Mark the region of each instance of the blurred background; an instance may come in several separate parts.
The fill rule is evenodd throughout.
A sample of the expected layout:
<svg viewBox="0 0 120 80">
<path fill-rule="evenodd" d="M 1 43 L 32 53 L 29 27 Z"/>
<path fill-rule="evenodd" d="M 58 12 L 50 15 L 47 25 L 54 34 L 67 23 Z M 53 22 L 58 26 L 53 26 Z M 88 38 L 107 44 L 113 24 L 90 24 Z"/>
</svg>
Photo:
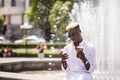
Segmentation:
<svg viewBox="0 0 120 80">
<path fill-rule="evenodd" d="M 97 52 L 96 57 L 96 69 L 94 75 L 95 80 L 119 80 L 120 76 L 120 58 L 119 60 L 120 52 L 120 48 L 119 50 L 120 44 L 120 13 L 120 1 L 118 0 L 0 0 L 0 49 L 2 54 L 2 49 L 8 49 L 8 47 L 10 52 L 12 50 L 13 55 L 12 53 L 10 56 L 3 56 L 1 53 L 1 58 L 15 57 L 19 58 L 24 57 L 30 58 L 31 57 L 36 57 L 38 56 L 38 52 L 36 47 L 39 42 L 45 42 L 47 48 L 44 49 L 45 58 L 60 58 L 58 50 L 62 48 L 66 45 L 67 35 L 65 28 L 69 23 L 74 22 L 79 22 L 81 30 L 82 30 L 82 35 L 84 39 L 92 43 L 95 47 Z"/>
</svg>

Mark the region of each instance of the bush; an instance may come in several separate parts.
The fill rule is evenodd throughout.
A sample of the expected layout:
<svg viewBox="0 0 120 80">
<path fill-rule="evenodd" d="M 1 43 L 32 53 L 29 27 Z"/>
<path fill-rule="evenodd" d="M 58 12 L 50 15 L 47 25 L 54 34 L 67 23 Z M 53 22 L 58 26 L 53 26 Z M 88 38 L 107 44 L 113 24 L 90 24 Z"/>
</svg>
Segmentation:
<svg viewBox="0 0 120 80">
<path fill-rule="evenodd" d="M 36 48 L 37 44 L 33 43 L 26 44 L 24 43 L 14 44 L 16 43 L 10 43 L 4 44 L 6 43 L 0 43 L 0 48 L 4 46 L 4 47 L 8 46 L 6 47 L 15 48 Z M 57 42 L 53 43 L 53 44 L 48 42 L 47 44 L 46 42 L 47 48 L 53 47 L 58 48 L 62 48 L 67 44 L 64 42 Z"/>
<path fill-rule="evenodd" d="M 4 47 L 2 46 L 6 47 L 10 47 L 13 51 L 14 52 L 18 54 L 20 58 L 21 57 L 26 57 L 24 56 L 29 57 L 37 57 L 38 53 L 37 49 L 36 48 L 37 44 L 34 44 L 30 43 L 32 44 L 27 44 L 27 47 L 24 43 L 18 44 L 11 43 L 7 44 L 9 43 L 5 44 L 3 43 L 1 44 L 0 42 L 0 48 Z M 52 55 L 52 57 L 59 57 L 59 54 L 58 49 L 62 48 L 67 44 L 64 42 L 59 42 L 61 43 L 56 42 L 55 43 L 51 44 L 53 43 L 46 43 L 47 47 L 47 49 L 44 49 L 45 57 L 49 57 L 49 55 Z M 54 51 L 53 49 L 54 46 Z"/>
</svg>

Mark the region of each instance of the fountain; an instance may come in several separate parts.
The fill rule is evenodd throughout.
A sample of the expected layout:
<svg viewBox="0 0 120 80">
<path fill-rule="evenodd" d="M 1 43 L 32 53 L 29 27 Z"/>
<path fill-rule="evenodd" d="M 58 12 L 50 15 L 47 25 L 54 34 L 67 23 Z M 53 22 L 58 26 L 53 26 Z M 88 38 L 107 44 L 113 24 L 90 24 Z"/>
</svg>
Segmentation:
<svg viewBox="0 0 120 80">
<path fill-rule="evenodd" d="M 97 80 L 109 80 L 110 78 L 113 80 L 119 79 L 120 78 L 120 72 L 119 74 L 120 68 L 120 63 L 119 65 L 120 59 L 119 60 L 120 53 L 120 48 L 119 50 L 120 45 L 118 44 L 120 44 L 119 39 L 120 41 L 120 35 L 119 37 L 120 31 L 120 12 L 120 8 L 119 10 L 120 4 L 119 6 L 120 1 L 118 0 L 87 0 L 81 1 L 81 0 L 77 2 L 76 1 L 73 5 L 73 9 L 71 11 L 70 15 L 71 21 L 69 22 L 75 22 L 75 21 L 79 22 L 81 27 L 83 38 L 87 40 L 93 44 L 95 45 L 97 52 L 96 57 L 96 67 L 95 74 L 98 73 L 101 75 L 101 78 L 97 78 Z M 115 77 L 113 79 L 113 75 L 114 73 Z M 116 76 L 119 77 L 119 78 L 115 78 Z M 103 77 L 102 77 L 103 75 L 107 77 Z M 106 76 L 110 76 L 108 77 Z"/>
<path fill-rule="evenodd" d="M 119 10 L 120 4 L 119 6 L 120 0 L 78 0 L 78 2 L 76 2 L 73 4 L 73 8 L 70 14 L 71 21 L 69 22 L 72 22 L 76 21 L 80 23 L 82 32 L 83 38 L 95 45 L 97 52 L 96 57 L 96 69 L 94 73 L 93 74 L 94 80 L 119 80 L 120 78 L 120 63 L 119 65 L 120 59 L 119 60 L 120 53 L 119 55 L 120 50 L 119 47 L 120 47 L 119 43 L 120 45 L 119 39 L 120 41 L 120 35 L 119 37 L 120 32 L 119 25 L 120 25 L 119 20 L 120 22 L 120 15 L 119 17 L 120 12 L 120 8 Z M 54 61 L 52 61 L 52 55 L 49 55 L 49 58 L 44 66 L 48 65 L 47 66 L 47 70 L 50 71 L 43 74 L 42 74 L 40 70 L 40 74 L 37 75 L 39 76 L 33 75 L 26 75 L 26 77 L 38 78 L 42 79 L 44 77 L 45 79 L 43 80 L 53 80 L 54 77 L 54 80 L 58 79 L 63 78 L 64 74 L 62 71 L 59 75 L 59 71 L 55 73 L 55 75 L 51 72 L 53 70 L 52 66 Z M 41 62 L 43 63 L 45 61 L 40 61 L 36 60 L 38 62 L 35 62 L 31 61 L 27 64 L 26 60 L 25 62 L 19 62 L 21 64 L 18 64 L 18 62 L 14 64 L 15 67 L 11 67 L 10 64 L 6 64 L 2 65 L 1 63 L 0 70 L 1 68 L 1 71 L 4 66 L 8 68 L 6 69 L 19 69 L 28 68 L 35 67 L 35 69 L 38 66 L 33 66 L 35 65 L 40 65 L 41 67 Z M 19 78 L 21 78 L 26 74 L 21 75 L 21 74 L 17 77 L 22 76 Z M 52 45 L 51 49 L 54 51 L 54 47 Z M 59 60 L 57 60 L 59 61 L 55 63 L 56 64 L 61 61 Z M 53 44 L 53 40 L 52 39 L 51 44 Z M 50 77 L 52 79 L 49 79 Z M 3 74 L 2 72 L 1 74 Z M 53 74 L 54 76 L 52 76 Z M 6 78 L 6 75 L 5 76 Z M 49 78 L 48 77 L 49 75 Z M 39 68 L 39 66 L 38 67 Z"/>
</svg>

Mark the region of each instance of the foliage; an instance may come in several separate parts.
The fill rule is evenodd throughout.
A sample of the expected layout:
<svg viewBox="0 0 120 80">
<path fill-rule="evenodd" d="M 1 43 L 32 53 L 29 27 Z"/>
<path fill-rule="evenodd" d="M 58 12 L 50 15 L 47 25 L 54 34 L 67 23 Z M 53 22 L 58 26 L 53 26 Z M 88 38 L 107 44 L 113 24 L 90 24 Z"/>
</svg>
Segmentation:
<svg viewBox="0 0 120 80">
<path fill-rule="evenodd" d="M 57 0 L 59 1 L 55 1 L 57 2 L 55 3 L 50 11 L 49 20 L 51 27 L 51 32 L 55 34 L 55 36 L 60 37 L 61 37 L 61 36 L 65 30 L 65 26 L 68 24 L 69 20 L 69 15 L 70 9 L 72 4 L 71 1 L 65 1 Z"/>
<path fill-rule="evenodd" d="M 46 32 L 45 36 L 46 34 L 45 38 L 48 38 L 46 37 L 50 38 L 50 36 L 51 32 L 55 34 L 56 34 L 57 37 L 60 37 L 63 32 L 64 32 L 66 24 L 67 25 L 69 21 L 69 16 L 68 14 L 70 10 L 70 6 L 71 6 L 73 0 L 31 0 L 31 3 L 30 10 L 25 12 L 25 13 L 28 17 L 30 22 L 31 22 L 33 26 L 38 27 Z"/>
<path fill-rule="evenodd" d="M 8 47 L 16 49 L 25 48 L 36 48 L 37 44 L 35 43 L 30 43 L 26 45 L 25 43 L 17 43 L 19 44 L 11 43 L 6 43 L 8 44 L 4 43 L 0 43 L 0 48 L 4 47 Z M 47 42 L 46 44 L 47 48 L 51 48 L 51 46 L 57 48 L 62 48 L 67 44 L 64 42 L 57 42 L 51 43 Z"/>
<path fill-rule="evenodd" d="M 27 12 L 27 14 L 29 18 L 30 22 L 32 22 L 35 27 L 44 28 L 45 28 L 49 27 L 48 23 L 48 19 L 49 11 L 52 5 L 52 3 L 53 5 L 55 0 L 31 0 L 31 3 L 30 10 L 31 11 Z"/>
<path fill-rule="evenodd" d="M 55 49 L 54 51 L 50 49 L 44 49 L 44 53 L 47 54 L 58 54 L 59 53 L 58 49 Z M 21 54 L 26 54 L 26 52 L 25 48 L 21 48 L 23 49 L 13 49 L 13 53 L 14 52 Z M 29 48 L 28 50 L 27 48 L 27 53 L 30 54 L 38 54 L 37 48 L 36 50 L 34 49 Z"/>
<path fill-rule="evenodd" d="M 36 51 L 32 52 L 34 51 L 29 51 L 29 49 L 26 56 L 26 51 L 24 51 L 18 52 L 14 50 L 14 53 L 15 51 L 18 55 L 18 57 L 38 57 L 38 52 L 34 52 Z M 49 50 L 44 50 L 45 57 L 50 57 L 50 54 L 52 58 L 55 57 L 60 57 L 59 52 L 57 51 L 54 52 Z M 48 51 L 49 51 L 49 52 L 48 53 Z M 17 56 L 16 55 L 16 57 L 17 57 Z"/>
<path fill-rule="evenodd" d="M 31 0 L 31 4 L 30 9 L 29 11 L 25 12 L 28 17 L 30 22 L 31 22 L 34 27 L 37 27 L 41 29 L 45 32 L 45 38 L 49 40 L 51 32 L 50 34 L 50 25 L 48 20 L 48 16 L 51 8 L 54 3 L 56 0 Z"/>
<path fill-rule="evenodd" d="M 3 15 L 0 14 L 0 35 L 2 32 L 3 27 L 2 29 L 3 25 L 4 20 Z"/>
<path fill-rule="evenodd" d="M 5 44 L 6 43 L 0 43 L 0 49 L 3 47 L 10 47 L 13 51 L 13 52 L 17 53 L 19 57 L 25 57 L 26 55 L 26 50 L 27 52 L 27 57 L 37 57 L 38 52 L 36 47 L 37 45 L 38 44 L 33 44 L 33 43 L 25 45 L 24 43 L 17 44 L 13 43 L 9 43 Z M 44 49 L 45 56 L 48 57 L 50 56 L 48 55 L 52 55 L 54 57 L 59 57 L 59 53 L 58 49 L 64 48 L 63 47 L 67 44 L 65 42 L 61 42 L 57 43 L 59 42 L 51 43 L 47 42 L 46 45 L 47 45 L 47 49 Z"/>
</svg>

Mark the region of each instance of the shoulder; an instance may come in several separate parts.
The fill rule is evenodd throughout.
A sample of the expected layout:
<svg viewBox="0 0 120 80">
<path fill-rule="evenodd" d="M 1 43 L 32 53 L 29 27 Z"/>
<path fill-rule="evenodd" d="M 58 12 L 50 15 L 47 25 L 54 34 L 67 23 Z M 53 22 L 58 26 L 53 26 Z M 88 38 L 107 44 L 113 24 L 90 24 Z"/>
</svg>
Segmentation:
<svg viewBox="0 0 120 80">
<path fill-rule="evenodd" d="M 74 44 L 70 43 L 66 45 L 62 50 L 63 52 L 68 53 L 70 53 L 68 52 L 72 49 L 72 45 Z"/>
<path fill-rule="evenodd" d="M 86 47 L 89 52 L 90 53 L 94 55 L 96 54 L 96 50 L 94 45 L 87 41 L 85 41 Z"/>
<path fill-rule="evenodd" d="M 67 49 L 65 48 L 70 48 L 73 44 L 73 42 L 72 42 L 68 44 L 63 48 Z"/>
<path fill-rule="evenodd" d="M 84 41 L 85 45 L 89 48 L 94 48 L 95 50 L 95 46 L 89 42 L 88 41 Z"/>
</svg>

